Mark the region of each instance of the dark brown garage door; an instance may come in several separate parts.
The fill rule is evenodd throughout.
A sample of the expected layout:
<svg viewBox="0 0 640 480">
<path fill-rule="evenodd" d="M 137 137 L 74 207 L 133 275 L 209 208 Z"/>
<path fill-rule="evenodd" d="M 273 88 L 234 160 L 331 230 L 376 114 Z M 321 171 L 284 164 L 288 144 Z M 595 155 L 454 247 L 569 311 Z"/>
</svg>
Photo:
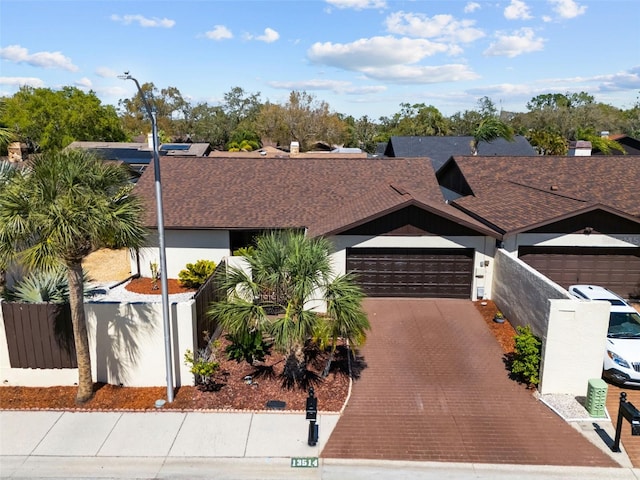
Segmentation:
<svg viewBox="0 0 640 480">
<path fill-rule="evenodd" d="M 395 249 L 373 248 L 354 248 L 347 250 L 347 271 L 356 274 L 359 283 L 367 295 L 373 297 L 384 297 L 461 298 L 470 299 L 473 274 L 473 249 Z"/>
<path fill-rule="evenodd" d="M 565 288 L 573 284 L 594 284 L 604 286 L 626 298 L 637 295 L 640 284 L 640 248 L 598 248 L 576 247 L 519 247 L 519 256 L 522 260 L 534 268 Z"/>
</svg>

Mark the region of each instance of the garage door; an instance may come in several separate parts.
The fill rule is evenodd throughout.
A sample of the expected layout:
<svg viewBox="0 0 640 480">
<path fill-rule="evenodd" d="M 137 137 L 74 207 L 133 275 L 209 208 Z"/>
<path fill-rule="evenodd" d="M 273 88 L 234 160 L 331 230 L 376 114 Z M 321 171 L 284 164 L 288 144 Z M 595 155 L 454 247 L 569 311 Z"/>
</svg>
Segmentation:
<svg viewBox="0 0 640 480">
<path fill-rule="evenodd" d="M 400 249 L 354 248 L 347 250 L 347 271 L 357 275 L 358 282 L 369 297 L 416 297 L 470 298 L 473 275 L 473 249 Z"/>
<path fill-rule="evenodd" d="M 522 260 L 540 272 L 565 288 L 573 284 L 595 284 L 604 286 L 626 298 L 633 296 L 638 291 L 640 279 L 640 248 L 538 247 L 519 247 L 519 256 Z"/>
</svg>

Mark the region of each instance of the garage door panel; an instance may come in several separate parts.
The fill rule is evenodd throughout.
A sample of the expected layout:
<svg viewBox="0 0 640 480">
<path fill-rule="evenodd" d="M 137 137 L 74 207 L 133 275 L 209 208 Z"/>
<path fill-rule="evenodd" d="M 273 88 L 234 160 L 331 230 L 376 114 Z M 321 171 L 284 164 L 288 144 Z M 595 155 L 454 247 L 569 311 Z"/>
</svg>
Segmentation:
<svg viewBox="0 0 640 480">
<path fill-rule="evenodd" d="M 519 258 L 557 283 L 566 288 L 572 284 L 598 284 L 610 289 L 624 297 L 630 297 L 637 291 L 640 284 L 640 248 L 570 247 L 519 247 Z"/>
<path fill-rule="evenodd" d="M 471 294 L 473 263 L 473 249 L 358 249 L 347 249 L 347 271 L 354 273 L 359 283 L 367 295 L 381 297 L 385 296 L 396 297 L 434 297 L 469 298 Z"/>
</svg>

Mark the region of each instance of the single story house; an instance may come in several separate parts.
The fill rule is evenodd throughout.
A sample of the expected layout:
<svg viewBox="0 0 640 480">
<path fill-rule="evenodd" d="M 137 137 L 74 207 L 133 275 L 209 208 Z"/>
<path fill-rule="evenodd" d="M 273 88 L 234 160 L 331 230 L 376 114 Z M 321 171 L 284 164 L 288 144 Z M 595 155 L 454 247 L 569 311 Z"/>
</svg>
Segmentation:
<svg viewBox="0 0 640 480">
<path fill-rule="evenodd" d="M 574 283 L 599 283 L 627 297 L 636 295 L 640 278 L 640 190 L 636 185 L 640 174 L 640 164 L 624 156 L 598 157 L 510 157 L 454 156 L 435 174 L 430 158 L 335 158 L 325 155 L 314 158 L 246 158 L 230 156 L 214 158 L 161 157 L 165 236 L 168 276 L 173 279 L 186 264 L 204 258 L 218 262 L 249 243 L 259 232 L 282 229 L 300 229 L 312 236 L 327 236 L 335 245 L 334 261 L 336 272 L 355 272 L 367 295 L 468 298 L 491 298 L 495 249 L 502 247 L 564 287 Z M 149 206 L 145 224 L 156 228 L 154 174 L 149 166 L 135 188 Z M 141 274 L 148 277 L 151 263 L 158 262 L 157 237 L 151 236 L 149 246 L 139 252 L 138 263 Z"/>
<path fill-rule="evenodd" d="M 230 156 L 226 158 L 161 158 L 167 276 L 174 279 L 187 263 L 203 259 L 219 261 L 241 247 L 249 245 L 255 235 L 267 230 L 300 229 L 312 236 L 324 235 L 332 240 L 336 250 L 333 257 L 336 272 L 356 271 L 366 293 L 373 296 L 403 296 L 471 298 L 479 287 L 484 289 L 487 281 L 485 271 L 500 236 L 491 228 L 445 202 L 429 158 L 333 158 L 324 154 L 316 158 L 246 158 Z M 153 167 L 148 167 L 135 188 L 148 204 L 146 225 L 156 227 Z M 158 261 L 157 237 L 151 236 L 150 247 L 139 251 L 138 264 L 143 275 L 148 277 L 150 264 Z"/>
<path fill-rule="evenodd" d="M 539 156 L 535 157 L 496 157 L 488 158 L 465 156 L 451 158 L 437 174 L 439 184 L 445 189 L 450 204 L 478 220 L 500 234 L 502 247 L 565 288 L 572 284 L 594 283 L 608 287 L 626 298 L 639 296 L 640 292 L 640 189 L 637 182 L 640 177 L 640 162 L 630 156 L 564 157 Z"/>
</svg>

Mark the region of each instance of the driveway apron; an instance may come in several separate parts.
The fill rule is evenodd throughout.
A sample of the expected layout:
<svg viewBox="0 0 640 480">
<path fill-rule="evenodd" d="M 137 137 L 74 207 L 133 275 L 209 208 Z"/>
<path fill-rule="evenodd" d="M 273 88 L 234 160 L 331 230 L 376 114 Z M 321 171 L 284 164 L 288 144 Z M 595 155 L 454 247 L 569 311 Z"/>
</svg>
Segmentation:
<svg viewBox="0 0 640 480">
<path fill-rule="evenodd" d="M 384 299 L 365 299 L 365 305 L 372 327 L 367 343 L 359 352 L 366 366 L 354 384 L 350 401 L 322 453 L 322 457 L 507 464 L 598 466 L 617 466 L 612 460 L 533 396 L 531 391 L 509 379 L 500 347 L 471 301 L 450 299 Z"/>
</svg>

